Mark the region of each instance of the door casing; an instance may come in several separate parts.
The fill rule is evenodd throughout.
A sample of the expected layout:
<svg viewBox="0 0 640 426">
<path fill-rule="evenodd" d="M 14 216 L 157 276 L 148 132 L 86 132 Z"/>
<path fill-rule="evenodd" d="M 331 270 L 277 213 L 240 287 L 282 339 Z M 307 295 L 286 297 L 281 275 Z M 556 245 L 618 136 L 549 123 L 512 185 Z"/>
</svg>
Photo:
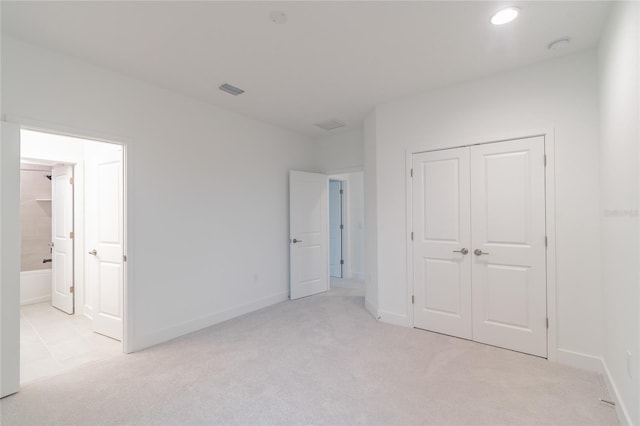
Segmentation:
<svg viewBox="0 0 640 426">
<path fill-rule="evenodd" d="M 411 237 L 413 218 L 413 202 L 412 198 L 413 186 L 413 180 L 411 176 L 412 160 L 413 154 L 486 144 L 540 136 L 544 137 L 546 163 L 545 172 L 545 202 L 546 206 L 545 215 L 548 242 L 546 254 L 547 314 L 549 321 L 549 326 L 547 332 L 547 360 L 552 361 L 557 361 L 557 322 L 556 299 L 556 248 L 555 209 L 555 155 L 554 131 L 552 127 L 546 128 L 512 132 L 484 137 L 469 141 L 461 141 L 454 143 L 436 145 L 426 149 L 420 145 L 405 151 L 406 201 L 406 243 L 407 263 L 406 267 L 408 285 L 406 298 L 408 323 L 412 328 L 414 324 L 413 298 L 415 285 L 413 277 L 413 249 Z"/>
<path fill-rule="evenodd" d="M 134 242 L 133 233 L 129 232 L 128 224 L 133 222 L 133 183 L 131 179 L 134 162 L 130 139 L 121 135 L 108 134 L 91 130 L 81 129 L 71 126 L 21 116 L 7 115 L 6 121 L 17 125 L 22 129 L 61 135 L 119 145 L 123 146 L 123 201 L 124 219 L 123 230 L 124 252 L 127 259 L 124 263 L 123 290 L 123 319 L 124 323 L 122 344 L 124 353 L 131 353 L 135 351 L 134 332 L 134 294 L 133 283 L 134 259 L 128 254 L 134 252 Z M 18 191 L 20 183 L 16 183 Z"/>
</svg>

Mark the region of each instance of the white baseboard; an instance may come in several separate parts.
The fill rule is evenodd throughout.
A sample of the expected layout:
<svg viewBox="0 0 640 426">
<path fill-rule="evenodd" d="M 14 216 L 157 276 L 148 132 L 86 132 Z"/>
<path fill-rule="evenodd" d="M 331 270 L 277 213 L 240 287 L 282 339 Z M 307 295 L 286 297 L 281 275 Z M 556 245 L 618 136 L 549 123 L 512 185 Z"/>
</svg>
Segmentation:
<svg viewBox="0 0 640 426">
<path fill-rule="evenodd" d="M 622 425 L 632 425 L 629 414 L 624 402 L 621 398 L 617 388 L 605 361 L 599 357 L 558 348 L 557 351 L 557 362 L 563 364 L 590 371 L 598 373 L 602 375 L 610 397 L 615 403 L 615 410 L 619 420 Z"/>
<path fill-rule="evenodd" d="M 628 425 L 632 425 L 631 419 L 628 411 L 624 402 L 620 396 L 619 392 L 612 377 L 609 369 L 605 361 L 601 359 L 601 365 L 602 367 L 604 380 L 608 391 L 611 397 L 615 403 L 615 410 L 621 425 L 627 426 Z"/>
<path fill-rule="evenodd" d="M 288 300 L 288 291 L 260 299 L 219 312 L 206 315 L 202 317 L 162 329 L 141 337 L 136 336 L 134 344 L 134 351 L 138 351 L 173 339 L 214 325 L 245 314 Z"/>
<path fill-rule="evenodd" d="M 412 326 L 408 322 L 408 317 L 405 315 L 401 315 L 394 313 L 379 310 L 378 313 L 379 321 L 390 324 L 408 327 Z"/>
<path fill-rule="evenodd" d="M 556 361 L 561 364 L 567 365 L 578 368 L 598 373 L 603 373 L 603 369 L 602 358 L 595 356 L 581 353 L 564 349 L 558 348 Z"/>
<path fill-rule="evenodd" d="M 373 304 L 365 297 L 365 307 L 368 312 L 377 320 L 378 318 L 378 313 L 377 306 L 376 306 Z"/>
</svg>

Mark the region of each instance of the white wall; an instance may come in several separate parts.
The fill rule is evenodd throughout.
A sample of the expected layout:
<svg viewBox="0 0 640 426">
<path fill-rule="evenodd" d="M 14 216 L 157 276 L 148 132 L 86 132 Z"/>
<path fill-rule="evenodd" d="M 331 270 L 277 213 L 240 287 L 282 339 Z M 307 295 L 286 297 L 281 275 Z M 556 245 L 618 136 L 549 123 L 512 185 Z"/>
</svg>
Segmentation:
<svg viewBox="0 0 640 426">
<path fill-rule="evenodd" d="M 365 248 L 365 282 L 366 288 L 365 307 L 374 317 L 378 318 L 379 300 L 378 275 L 379 264 L 378 259 L 378 194 L 377 187 L 378 181 L 377 174 L 378 168 L 376 136 L 376 112 L 374 109 L 365 119 L 363 125 L 363 138 L 364 146 L 363 150 L 364 170 L 364 208 L 365 234 L 364 238 Z"/>
<path fill-rule="evenodd" d="M 557 288 L 557 328 L 558 360 L 597 368 L 602 349 L 601 268 L 600 262 L 598 124 L 596 55 L 594 51 L 588 51 L 533 66 L 418 95 L 379 106 L 365 124 L 365 186 L 367 235 L 372 234 L 375 240 L 367 240 L 367 269 L 372 268 L 377 256 L 377 286 L 374 268 L 370 272 L 367 297 L 377 287 L 379 298 L 379 314 L 383 321 L 409 325 L 408 315 L 409 303 L 406 244 L 409 232 L 406 216 L 406 151 L 453 147 L 488 141 L 506 134 L 526 134 L 529 130 L 553 128 L 555 133 Z"/>
<path fill-rule="evenodd" d="M 20 287 L 20 232 L 19 228 L 20 194 L 18 182 L 20 181 L 20 151 L 19 147 L 20 131 L 19 126 L 13 124 L 0 121 L 1 138 L 0 149 L 0 297 L 0 398 L 17 392 L 19 388 L 20 353 L 19 348 L 20 328 L 20 322 L 15 320 L 19 317 Z"/>
<path fill-rule="evenodd" d="M 362 128 L 357 128 L 341 133 L 321 138 L 316 139 L 314 143 L 314 154 L 318 170 L 324 173 L 331 174 L 362 170 L 364 162 L 363 151 L 363 132 Z"/>
<path fill-rule="evenodd" d="M 600 160 L 602 187 L 602 242 L 601 253 L 603 265 L 604 345 L 603 359 L 611 382 L 617 391 L 618 405 L 627 421 L 636 424 L 640 423 L 639 402 L 640 371 L 638 366 L 640 330 L 638 315 L 640 311 L 639 241 L 640 235 L 639 217 L 640 167 L 639 155 L 640 131 L 639 127 L 640 113 L 639 61 L 640 39 L 639 6 L 637 2 L 616 2 L 612 10 L 599 47 L 599 82 L 601 137 Z M 632 353 L 631 376 L 627 370 L 627 350 Z"/>
<path fill-rule="evenodd" d="M 133 349 L 140 349 L 254 309 L 287 299 L 288 288 L 288 169 L 315 170 L 312 142 L 304 137 L 71 58 L 3 36 L 2 45 L 2 111 L 8 118 L 17 117 L 80 130 L 81 136 L 104 135 L 117 142 L 126 142 L 130 240 L 133 244 L 127 253 L 130 283 L 135 311 L 133 322 Z"/>
</svg>

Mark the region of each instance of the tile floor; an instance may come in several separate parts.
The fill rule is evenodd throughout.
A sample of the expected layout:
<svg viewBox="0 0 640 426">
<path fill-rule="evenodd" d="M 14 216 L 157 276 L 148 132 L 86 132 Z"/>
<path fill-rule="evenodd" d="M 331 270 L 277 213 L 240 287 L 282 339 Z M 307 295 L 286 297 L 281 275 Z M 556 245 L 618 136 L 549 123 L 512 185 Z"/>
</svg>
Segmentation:
<svg viewBox="0 0 640 426">
<path fill-rule="evenodd" d="M 22 306 L 20 318 L 20 336 L 21 385 L 43 378 L 53 376 L 85 363 L 106 359 L 122 354 L 122 346 L 120 342 L 92 332 L 91 327 L 91 321 L 83 315 L 68 315 L 52 307 L 49 302 Z"/>
</svg>

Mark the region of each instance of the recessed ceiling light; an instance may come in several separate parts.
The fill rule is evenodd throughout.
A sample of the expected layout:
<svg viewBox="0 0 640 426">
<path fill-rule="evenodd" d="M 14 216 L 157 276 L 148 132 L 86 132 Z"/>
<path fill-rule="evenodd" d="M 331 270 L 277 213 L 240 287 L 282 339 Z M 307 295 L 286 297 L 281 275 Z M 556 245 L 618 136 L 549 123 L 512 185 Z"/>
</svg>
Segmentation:
<svg viewBox="0 0 640 426">
<path fill-rule="evenodd" d="M 277 24 L 283 24 L 287 22 L 287 16 L 285 12 L 281 11 L 272 11 L 269 16 L 271 21 Z"/>
<path fill-rule="evenodd" d="M 316 126 L 328 131 L 336 129 L 342 127 L 346 125 L 345 123 L 339 120 L 335 119 L 331 119 L 316 123 L 315 124 Z"/>
<path fill-rule="evenodd" d="M 502 25 L 510 22 L 514 20 L 518 16 L 519 12 L 519 8 L 515 7 L 508 7 L 497 12 L 493 15 L 491 19 L 491 23 L 495 25 Z"/>
<path fill-rule="evenodd" d="M 550 43 L 547 47 L 550 50 L 557 50 L 565 48 L 569 46 L 570 44 L 570 38 L 566 37 L 565 38 L 561 38 L 554 41 Z"/>
<path fill-rule="evenodd" d="M 245 91 L 241 89 L 226 83 L 223 84 L 218 87 L 222 91 L 226 92 L 235 96 L 237 96 L 244 93 Z"/>
</svg>

